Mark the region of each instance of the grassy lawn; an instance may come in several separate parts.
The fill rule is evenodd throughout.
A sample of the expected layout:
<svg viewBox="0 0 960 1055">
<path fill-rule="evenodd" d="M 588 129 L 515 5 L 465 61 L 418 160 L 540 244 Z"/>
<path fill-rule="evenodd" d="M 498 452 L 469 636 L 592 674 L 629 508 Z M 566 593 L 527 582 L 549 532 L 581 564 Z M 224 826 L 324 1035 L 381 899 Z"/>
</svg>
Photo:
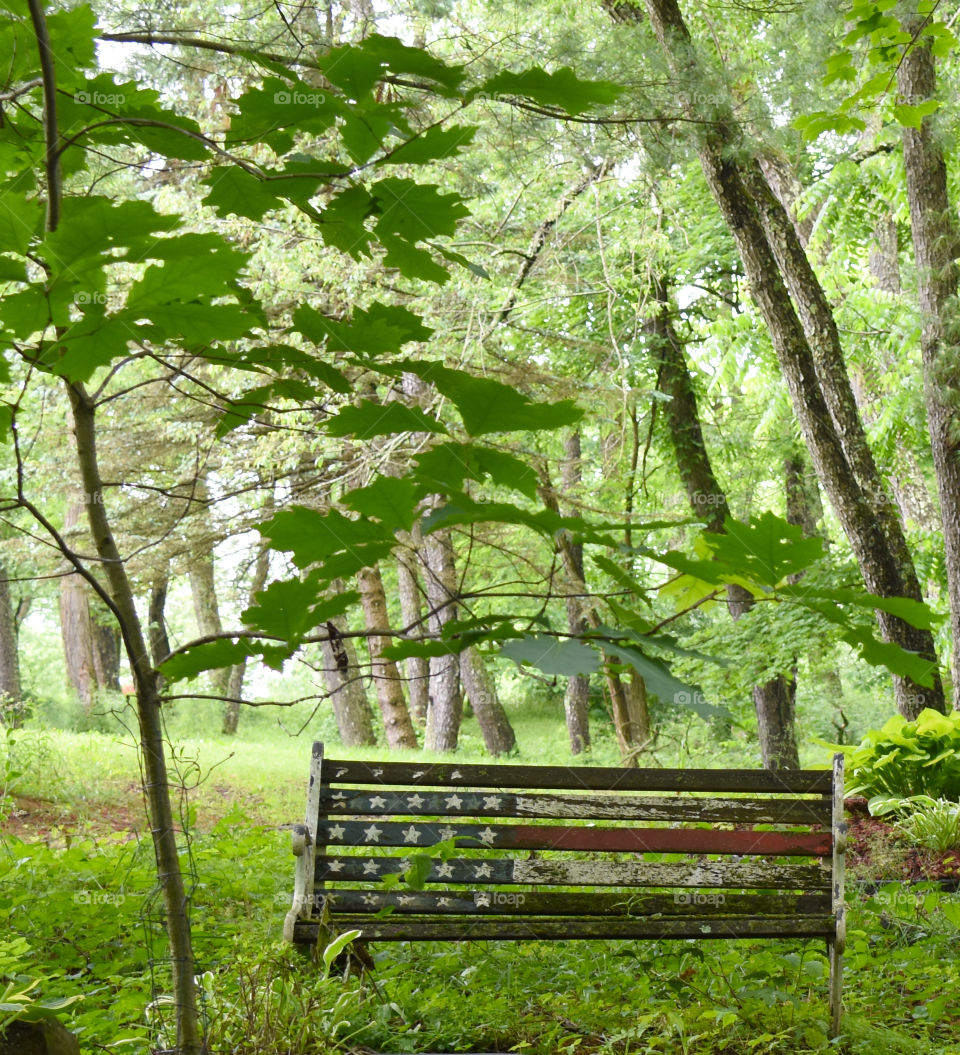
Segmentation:
<svg viewBox="0 0 960 1055">
<path fill-rule="evenodd" d="M 215 1051 L 270 1055 L 346 1052 L 513 1051 L 538 1055 L 585 1052 L 625 1055 L 653 1052 L 717 1055 L 831 1051 L 956 1055 L 960 1050 L 960 964 L 957 957 L 960 902 L 955 895 L 893 884 L 868 897 L 851 890 L 844 1040 L 839 1048 L 826 1040 L 826 958 L 819 944 L 784 941 L 388 944 L 371 947 L 377 968 L 372 977 L 329 976 L 278 940 L 293 884 L 288 825 L 302 817 L 310 739 L 329 731 L 313 728 L 294 738 L 252 721 L 235 741 L 176 734 L 173 767 L 186 790 L 182 815 L 192 834 L 184 861 L 192 885 L 196 941 L 207 1010 L 215 1024 Z M 9 923 L 0 940 L 0 972 L 39 978 L 38 997 L 83 995 L 65 1019 L 80 1035 L 84 1055 L 105 1051 L 144 1054 L 163 1044 L 165 970 L 162 924 L 139 788 L 137 755 L 128 731 L 24 730 L 0 765 L 7 773 L 0 865 L 0 904 Z M 707 755 L 700 726 L 665 735 L 658 761 L 669 765 L 709 756 L 711 765 L 751 765 L 734 743 Z M 555 721 L 538 715 L 518 725 L 521 761 L 568 762 Z M 465 761 L 482 759 L 474 727 L 467 726 Z M 601 743 L 593 760 L 614 763 L 613 745 Z"/>
</svg>

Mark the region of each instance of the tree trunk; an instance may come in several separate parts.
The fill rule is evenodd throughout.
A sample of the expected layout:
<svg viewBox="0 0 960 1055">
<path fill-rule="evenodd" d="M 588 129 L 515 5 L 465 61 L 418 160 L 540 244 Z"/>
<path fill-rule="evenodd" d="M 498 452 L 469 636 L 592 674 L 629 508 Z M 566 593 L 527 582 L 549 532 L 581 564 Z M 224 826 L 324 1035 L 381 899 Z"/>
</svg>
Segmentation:
<svg viewBox="0 0 960 1055">
<path fill-rule="evenodd" d="M 436 752 L 453 752 L 457 747 L 462 710 L 458 654 L 452 654 L 430 658 L 429 697 L 424 749 Z M 439 636 L 446 623 L 456 618 L 457 583 L 452 538 L 448 530 L 440 530 L 423 538 L 420 552 L 424 570 L 424 584 L 429 608 L 428 627 L 433 634 Z"/>
<path fill-rule="evenodd" d="M 460 672 L 465 692 L 480 728 L 488 754 L 494 757 L 510 753 L 516 746 L 515 732 L 497 694 L 494 680 L 482 655 L 472 646 L 460 654 Z"/>
<path fill-rule="evenodd" d="M 165 739 L 160 717 L 161 698 L 125 565 L 115 543 L 103 501 L 103 490 L 96 449 L 94 404 L 80 383 L 67 384 L 73 412 L 75 445 L 86 497 L 86 512 L 92 537 L 109 587 L 101 593 L 118 622 L 136 690 L 144 789 L 147 800 L 159 883 L 163 897 L 170 951 L 178 1055 L 202 1055 L 204 1045 L 199 1021 L 188 897 L 185 889 L 175 831 L 165 753 Z"/>
<path fill-rule="evenodd" d="M 953 706 L 960 709 L 960 349 L 957 338 L 958 254 L 960 235 L 948 196 L 946 163 L 932 117 L 923 117 L 920 128 L 902 128 L 904 162 L 917 276 L 919 305 L 922 316 L 921 345 L 928 426 L 940 500 L 953 642 L 952 664 Z M 914 17 L 905 21 L 904 28 L 913 38 L 898 69 L 898 91 L 902 101 L 914 105 L 936 98 L 936 69 L 929 38 L 919 36 L 926 20 Z"/>
<path fill-rule="evenodd" d="M 6 567 L 0 562 L 0 722 L 12 728 L 17 728 L 21 725 L 23 709 L 20 673 L 17 626 Z"/>
<path fill-rule="evenodd" d="M 589 750 L 591 745 L 589 721 L 589 677 L 585 675 L 574 675 L 568 679 L 564 699 L 564 711 L 571 751 L 573 756 Z M 572 636 L 580 636 L 586 629 L 586 621 L 583 614 L 584 597 L 571 596 L 580 589 L 573 582 L 582 584 L 584 580 L 583 545 L 571 541 L 569 546 L 575 573 L 574 579 L 569 578 L 568 595 L 566 599 L 567 631 Z M 563 490 L 568 497 L 582 482 L 582 456 L 581 433 L 577 428 L 566 435 L 564 443 L 564 456 L 561 468 Z"/>
<path fill-rule="evenodd" d="M 644 679 L 635 669 L 631 668 L 627 691 L 631 738 L 641 749 L 648 746 L 652 739 L 652 731 L 648 705 L 646 685 Z"/>
<path fill-rule="evenodd" d="M 119 678 L 120 668 L 120 642 L 118 629 L 92 620 L 92 630 L 93 658 L 98 688 L 118 693 L 121 691 Z"/>
<path fill-rule="evenodd" d="M 364 689 L 353 639 L 340 636 L 347 632 L 348 625 L 344 616 L 338 616 L 327 623 L 327 630 L 331 633 L 329 639 L 321 642 L 324 680 L 334 713 L 341 741 L 344 746 L 372 746 L 377 743 L 373 728 L 371 709 Z M 343 582 L 335 579 L 330 586 L 334 593 L 343 593 Z"/>
<path fill-rule="evenodd" d="M 357 581 L 368 635 L 367 640 L 372 676 L 383 720 L 388 746 L 393 749 L 415 749 L 419 746 L 404 696 L 400 672 L 395 662 L 382 656 L 382 651 L 390 645 L 387 605 L 382 578 L 378 565 L 359 571 Z"/>
<path fill-rule="evenodd" d="M 824 396 L 811 348 L 758 215 L 756 178 L 753 198 L 744 183 L 736 155 L 739 145 L 731 119 L 703 125 L 697 147 L 706 180 L 736 243 L 755 300 L 768 328 L 804 437 L 821 480 L 852 547 L 868 590 L 884 597 L 920 597 L 915 574 L 891 539 L 891 522 L 876 495 L 867 495 L 850 461 L 845 443 L 856 457 L 863 452 L 850 445 L 852 435 L 841 436 Z M 904 676 L 892 675 L 899 712 L 912 719 L 924 707 L 944 710 L 943 692 L 932 635 L 878 610 L 878 621 L 883 638 L 917 654 L 927 662 L 932 686 L 925 687 Z M 675 0 L 644 0 L 653 28 L 675 73 L 686 78 L 699 73 L 690 38 Z M 763 205 L 768 230 L 771 211 L 768 201 Z M 815 299 L 813 291 L 806 290 L 803 295 Z"/>
<path fill-rule="evenodd" d="M 148 633 L 153 664 L 157 666 L 169 655 L 171 650 L 165 620 L 165 608 L 168 586 L 168 571 L 165 566 L 163 573 L 156 578 L 151 587 L 148 610 Z"/>
<path fill-rule="evenodd" d="M 422 614 L 420 587 L 415 571 L 410 560 L 406 554 L 401 554 L 396 561 L 400 606 L 403 625 L 419 630 L 421 626 Z M 425 725 L 429 698 L 429 665 L 427 657 L 409 657 L 404 661 L 409 697 L 409 709 L 414 723 L 421 728 Z"/>
<path fill-rule="evenodd" d="M 85 711 L 89 713 L 95 700 L 97 681 L 93 643 L 93 626 L 90 614 L 88 585 L 79 574 L 71 573 L 60 578 L 59 601 L 60 621 L 66 671 L 68 682 Z M 68 507 L 65 516 L 63 534 L 68 538 L 73 534 L 83 509 L 82 503 L 72 502 Z"/>
<path fill-rule="evenodd" d="M 714 472 L 701 427 L 698 403 L 683 345 L 670 317 L 668 289 L 662 279 L 655 277 L 655 295 L 660 307 L 652 327 L 656 348 L 659 388 L 669 399 L 662 407 L 678 469 L 694 515 L 704 520 L 709 532 L 724 533 L 728 506 L 727 497 Z M 752 688 L 752 695 L 757 721 L 758 736 L 764 768 L 799 768 L 792 703 L 795 696 L 795 677 L 778 676 Z M 755 603 L 748 591 L 736 585 L 727 586 L 727 604 L 731 617 L 736 621 Z"/>
<path fill-rule="evenodd" d="M 188 572 L 195 616 L 200 637 L 221 634 L 223 630 L 216 591 L 214 557 L 211 548 L 205 548 Z M 230 666 L 208 672 L 213 695 L 223 698 L 228 698 L 231 673 Z"/>
</svg>

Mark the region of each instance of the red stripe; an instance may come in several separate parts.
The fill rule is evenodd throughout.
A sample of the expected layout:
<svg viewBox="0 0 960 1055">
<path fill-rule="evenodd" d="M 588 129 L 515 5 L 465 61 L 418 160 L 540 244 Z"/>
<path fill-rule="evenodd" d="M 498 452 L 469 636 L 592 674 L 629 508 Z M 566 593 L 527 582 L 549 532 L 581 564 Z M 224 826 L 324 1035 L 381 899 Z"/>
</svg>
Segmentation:
<svg viewBox="0 0 960 1055">
<path fill-rule="evenodd" d="M 650 829 L 526 826 L 519 826 L 515 830 L 516 842 L 511 844 L 517 848 L 572 850 L 709 853 L 775 856 L 824 856 L 832 853 L 832 841 L 830 832 L 737 831 L 698 829 Z"/>
</svg>

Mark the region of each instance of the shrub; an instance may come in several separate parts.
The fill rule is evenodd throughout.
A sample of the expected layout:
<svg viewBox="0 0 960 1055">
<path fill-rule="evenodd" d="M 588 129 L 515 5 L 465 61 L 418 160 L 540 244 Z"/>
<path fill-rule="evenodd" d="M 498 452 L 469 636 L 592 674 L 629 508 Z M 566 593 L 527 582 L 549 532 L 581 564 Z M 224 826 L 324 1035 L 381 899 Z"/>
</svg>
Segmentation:
<svg viewBox="0 0 960 1055">
<path fill-rule="evenodd" d="M 960 712 L 954 711 L 947 715 L 925 708 L 915 720 L 909 721 L 898 715 L 890 718 L 880 730 L 870 730 L 859 745 L 839 748 L 847 755 L 848 781 L 847 794 L 866 796 L 869 800 L 894 798 L 901 799 L 922 795 L 934 799 L 960 800 Z"/>
</svg>

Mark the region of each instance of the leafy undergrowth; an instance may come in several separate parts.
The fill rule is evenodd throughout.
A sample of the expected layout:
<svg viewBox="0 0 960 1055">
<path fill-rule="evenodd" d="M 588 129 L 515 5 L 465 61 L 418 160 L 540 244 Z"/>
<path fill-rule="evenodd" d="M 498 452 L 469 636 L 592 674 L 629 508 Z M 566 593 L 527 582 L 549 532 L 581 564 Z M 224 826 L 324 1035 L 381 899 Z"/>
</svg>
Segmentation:
<svg viewBox="0 0 960 1055">
<path fill-rule="evenodd" d="M 254 825 L 238 810 L 193 839 L 194 911 L 205 1004 L 212 1028 L 213 1050 L 248 1055 L 496 1050 L 541 1055 L 569 1053 L 729 1055 L 834 1051 L 826 1037 L 826 957 L 820 944 L 787 941 L 401 944 L 373 946 L 374 975 L 332 977 L 278 941 L 292 881 L 287 833 Z M 0 911 L 9 922 L 0 944 L 21 940 L 12 974 L 41 978 L 36 1000 L 83 995 L 65 1020 L 80 1034 L 84 1055 L 113 1051 L 143 1055 L 164 1043 L 166 973 L 159 907 L 154 891 L 151 846 L 125 833 L 104 836 L 72 832 L 68 839 L 25 842 L 8 834 L 0 848 Z M 960 898 L 937 889 L 888 884 L 867 898 L 851 894 L 845 1000 L 845 1036 L 839 1050 L 855 1053 L 960 1053 L 960 961 L 954 958 L 960 932 Z"/>
<path fill-rule="evenodd" d="M 960 879 L 960 847 L 946 850 L 933 850 L 912 844 L 890 820 L 869 815 L 865 798 L 855 797 L 847 800 L 848 844 L 846 859 L 848 874 L 855 879 L 868 882 L 889 879 L 924 880 L 941 880 L 956 884 Z"/>
</svg>

